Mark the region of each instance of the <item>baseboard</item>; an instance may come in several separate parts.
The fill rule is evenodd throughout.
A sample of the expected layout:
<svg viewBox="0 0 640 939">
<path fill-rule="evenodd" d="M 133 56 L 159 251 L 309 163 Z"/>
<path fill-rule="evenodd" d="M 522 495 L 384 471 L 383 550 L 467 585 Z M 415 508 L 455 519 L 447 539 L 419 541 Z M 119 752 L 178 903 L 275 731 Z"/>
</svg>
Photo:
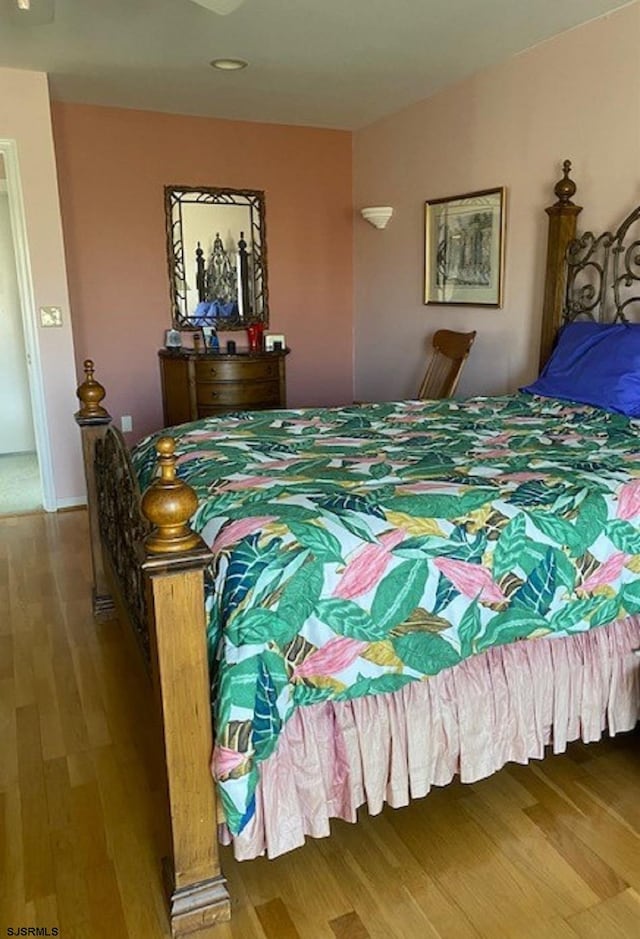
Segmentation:
<svg viewBox="0 0 640 939">
<path fill-rule="evenodd" d="M 87 504 L 86 496 L 80 496 L 56 500 L 56 511 L 81 507 L 85 507 Z"/>
</svg>

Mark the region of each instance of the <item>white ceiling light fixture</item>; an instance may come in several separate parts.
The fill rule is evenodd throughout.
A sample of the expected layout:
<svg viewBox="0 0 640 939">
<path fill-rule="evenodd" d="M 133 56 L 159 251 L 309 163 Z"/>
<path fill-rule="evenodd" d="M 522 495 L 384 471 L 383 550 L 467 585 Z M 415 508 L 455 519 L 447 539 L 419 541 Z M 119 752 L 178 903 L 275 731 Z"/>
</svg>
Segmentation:
<svg viewBox="0 0 640 939">
<path fill-rule="evenodd" d="M 390 206 L 373 206 L 360 209 L 362 217 L 377 229 L 384 229 L 393 214 L 393 208 Z"/>
<path fill-rule="evenodd" d="M 233 12 L 241 6 L 244 0 L 193 0 L 191 1 L 210 11 L 222 16 L 227 15 Z"/>
<path fill-rule="evenodd" d="M 249 63 L 245 60 L 236 58 L 219 58 L 211 61 L 210 64 L 214 69 L 225 71 L 236 71 L 241 70 L 247 67 Z"/>
</svg>

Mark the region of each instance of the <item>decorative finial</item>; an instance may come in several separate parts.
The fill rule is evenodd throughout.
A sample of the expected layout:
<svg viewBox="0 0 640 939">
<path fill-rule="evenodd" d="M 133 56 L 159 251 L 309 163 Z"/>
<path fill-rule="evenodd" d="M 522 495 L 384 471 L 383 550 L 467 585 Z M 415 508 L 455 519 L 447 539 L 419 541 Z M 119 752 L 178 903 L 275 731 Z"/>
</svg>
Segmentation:
<svg viewBox="0 0 640 939">
<path fill-rule="evenodd" d="M 85 380 L 78 388 L 76 393 L 81 403 L 81 407 L 77 415 L 82 418 L 105 417 L 109 417 L 108 412 L 99 404 L 104 398 L 106 393 L 104 387 L 94 379 L 94 362 L 88 359 L 83 362 L 85 376 Z"/>
<path fill-rule="evenodd" d="M 187 551 L 201 545 L 201 537 L 189 527 L 188 521 L 198 506 L 198 499 L 194 490 L 176 476 L 175 440 L 171 437 L 166 436 L 158 439 L 156 445 L 160 475 L 144 493 L 141 503 L 142 512 L 152 525 L 152 530 L 145 540 L 145 546 L 151 554 L 167 554 Z"/>
<path fill-rule="evenodd" d="M 558 203 L 562 205 L 575 205 L 571 200 L 576 191 L 576 184 L 569 176 L 572 166 L 571 161 L 567 159 L 563 163 L 563 179 L 555 184 L 554 191 L 558 199 Z"/>
</svg>

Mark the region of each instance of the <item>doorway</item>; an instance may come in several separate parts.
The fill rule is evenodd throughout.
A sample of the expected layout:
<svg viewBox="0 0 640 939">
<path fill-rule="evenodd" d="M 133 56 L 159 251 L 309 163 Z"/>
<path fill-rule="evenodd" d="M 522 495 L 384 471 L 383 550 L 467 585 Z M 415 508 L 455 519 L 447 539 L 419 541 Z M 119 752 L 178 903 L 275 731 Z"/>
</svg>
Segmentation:
<svg viewBox="0 0 640 939">
<path fill-rule="evenodd" d="M 12 141 L 0 141 L 0 324 L 3 332 L 0 347 L 0 516 L 55 508 L 50 455 L 37 347 L 33 319 L 34 304 L 21 189 L 15 145 Z"/>
</svg>

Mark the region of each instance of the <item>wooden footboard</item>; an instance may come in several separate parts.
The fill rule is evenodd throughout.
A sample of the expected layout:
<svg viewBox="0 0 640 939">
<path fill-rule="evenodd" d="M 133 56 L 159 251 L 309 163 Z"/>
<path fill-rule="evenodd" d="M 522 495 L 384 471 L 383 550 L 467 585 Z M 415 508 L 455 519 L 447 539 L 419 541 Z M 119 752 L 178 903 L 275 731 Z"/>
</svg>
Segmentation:
<svg viewBox="0 0 640 939">
<path fill-rule="evenodd" d="M 153 686 L 158 701 L 165 755 L 170 854 L 162 861 L 173 937 L 192 933 L 230 917 L 230 903 L 218 857 L 216 795 L 209 767 L 212 748 L 212 733 L 204 599 L 204 571 L 212 556 L 198 535 L 189 528 L 188 521 L 198 503 L 194 491 L 176 477 L 173 439 L 165 436 L 158 441 L 159 476 L 140 499 L 125 446 L 120 445 L 108 429 L 111 418 L 101 404 L 106 391 L 93 377 L 93 362 L 85 363 L 85 380 L 77 391 L 81 406 L 75 417 L 81 429 L 88 499 L 92 557 L 94 614 L 102 618 L 113 615 L 116 608 L 125 610 L 138 593 L 131 619 L 144 618 L 143 640 L 147 638 Z M 126 503 L 129 522 L 117 526 L 117 501 Z M 131 568 L 123 581 L 116 573 L 130 557 Z M 140 578 L 145 589 L 135 591 Z"/>
</svg>

